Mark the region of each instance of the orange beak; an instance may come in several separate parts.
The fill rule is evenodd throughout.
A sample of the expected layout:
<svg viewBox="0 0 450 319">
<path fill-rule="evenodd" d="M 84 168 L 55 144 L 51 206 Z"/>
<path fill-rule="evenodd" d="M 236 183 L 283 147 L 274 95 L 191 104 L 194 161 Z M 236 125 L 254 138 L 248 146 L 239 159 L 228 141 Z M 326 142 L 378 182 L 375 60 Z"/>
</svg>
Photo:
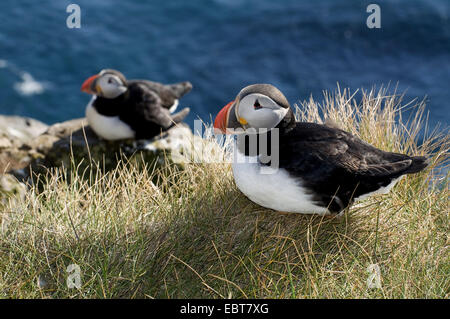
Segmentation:
<svg viewBox="0 0 450 319">
<path fill-rule="evenodd" d="M 83 84 L 82 83 L 81 91 L 85 92 L 89 94 L 95 94 L 97 93 L 95 87 L 95 80 L 100 76 L 98 75 L 94 75 L 85 80 Z"/>
<path fill-rule="evenodd" d="M 219 113 L 217 115 L 214 122 L 214 130 L 215 134 L 227 134 L 227 129 L 229 117 L 230 110 L 234 102 L 235 101 L 230 101 L 227 105 L 223 107 Z"/>
</svg>

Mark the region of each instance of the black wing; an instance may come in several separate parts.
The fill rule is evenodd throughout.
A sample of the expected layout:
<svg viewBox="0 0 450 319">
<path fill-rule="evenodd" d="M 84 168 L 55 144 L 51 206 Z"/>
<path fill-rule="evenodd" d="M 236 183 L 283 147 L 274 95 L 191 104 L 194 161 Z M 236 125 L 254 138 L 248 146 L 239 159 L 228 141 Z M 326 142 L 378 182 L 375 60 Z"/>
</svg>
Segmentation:
<svg viewBox="0 0 450 319">
<path fill-rule="evenodd" d="M 144 88 L 157 94 L 161 101 L 161 106 L 167 109 L 173 106 L 176 100 L 180 98 L 187 93 L 192 89 L 192 84 L 189 82 L 183 82 L 169 85 L 165 85 L 160 83 L 146 80 L 130 80 L 128 82 L 129 86 L 137 84 Z"/>
<path fill-rule="evenodd" d="M 129 84 L 129 98 L 127 109 L 125 107 L 120 115 L 120 119 L 132 126 L 136 133 L 136 138 L 150 138 L 155 136 L 173 126 L 174 122 L 168 109 L 163 107 L 161 99 L 154 91 L 150 90 L 144 84 L 134 82 L 136 83 Z"/>
<path fill-rule="evenodd" d="M 306 187 L 311 189 L 314 193 L 318 194 L 316 200 L 320 201 L 326 205 L 330 204 L 330 209 L 338 211 L 350 204 L 353 198 L 376 190 L 383 186 L 387 186 L 392 180 L 404 174 L 416 172 L 426 167 L 427 163 L 425 157 L 412 157 L 401 154 L 383 151 L 340 129 L 313 123 L 297 123 L 295 128 L 280 137 L 280 167 L 285 168 L 293 175 L 301 178 Z"/>
</svg>

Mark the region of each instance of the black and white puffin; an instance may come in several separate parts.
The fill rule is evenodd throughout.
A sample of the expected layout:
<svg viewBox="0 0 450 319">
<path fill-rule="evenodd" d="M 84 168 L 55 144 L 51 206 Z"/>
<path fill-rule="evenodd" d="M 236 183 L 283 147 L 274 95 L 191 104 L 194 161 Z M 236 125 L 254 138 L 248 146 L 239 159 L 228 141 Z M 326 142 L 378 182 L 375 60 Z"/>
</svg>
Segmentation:
<svg viewBox="0 0 450 319">
<path fill-rule="evenodd" d="M 340 129 L 325 125 L 295 121 L 294 115 L 289 103 L 283 94 L 274 86 L 267 84 L 254 84 L 246 87 L 240 91 L 235 100 L 226 105 L 217 115 L 214 124 L 215 131 L 235 135 L 239 130 L 245 132 L 235 138 L 235 156 L 232 166 L 234 178 L 237 186 L 250 200 L 264 207 L 283 212 L 326 215 L 341 213 L 356 200 L 363 199 L 372 194 L 388 192 L 403 175 L 421 172 L 429 164 L 424 156 L 413 156 L 383 151 Z M 268 165 L 261 161 L 262 151 L 260 147 L 252 148 L 248 146 L 250 131 L 255 132 L 256 140 L 263 138 L 268 142 L 269 153 L 278 148 L 278 168 L 270 173 L 261 173 L 261 167 Z M 279 140 L 270 140 L 274 128 L 278 128 Z"/>
<path fill-rule="evenodd" d="M 104 69 L 99 74 L 91 76 L 82 84 L 81 91 L 94 95 L 86 109 L 86 117 L 89 124 L 97 135 L 107 140 L 115 140 L 131 138 L 140 139 L 148 139 L 157 135 L 183 120 L 189 114 L 189 108 L 185 108 L 180 112 L 173 114 L 178 104 L 178 99 L 192 89 L 191 83 L 185 82 L 169 85 L 165 85 L 155 82 L 144 80 L 126 80 L 125 76 L 118 71 L 110 69 Z"/>
</svg>

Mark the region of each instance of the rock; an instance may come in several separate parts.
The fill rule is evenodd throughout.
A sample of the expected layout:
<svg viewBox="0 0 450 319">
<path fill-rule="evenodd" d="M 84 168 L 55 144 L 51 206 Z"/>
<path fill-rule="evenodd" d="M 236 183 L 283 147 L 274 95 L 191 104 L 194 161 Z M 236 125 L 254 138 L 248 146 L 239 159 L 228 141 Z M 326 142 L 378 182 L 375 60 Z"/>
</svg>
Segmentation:
<svg viewBox="0 0 450 319">
<path fill-rule="evenodd" d="M 47 135 L 55 136 L 61 138 L 67 137 L 68 136 L 76 131 L 80 130 L 84 127 L 88 127 L 88 123 L 86 119 L 84 118 L 80 118 L 58 123 L 57 123 L 49 127 L 44 133 Z"/>
<path fill-rule="evenodd" d="M 76 119 L 53 125 L 42 134 L 26 145 L 29 149 L 28 156 L 32 157 L 31 166 L 34 172 L 42 172 L 51 167 L 62 167 L 71 168 L 75 165 L 82 171 L 91 163 L 99 164 L 102 169 L 109 170 L 114 169 L 124 154 L 128 160 L 138 162 L 145 161 L 151 167 L 165 165 L 165 159 L 182 167 L 184 162 L 192 160 L 196 157 L 193 146 L 204 142 L 200 136 L 194 136 L 190 128 L 184 124 L 180 124 L 152 140 L 131 140 L 109 141 L 99 138 L 87 124 L 86 119 Z M 19 176 L 25 172 L 15 170 L 14 175 Z"/>
<path fill-rule="evenodd" d="M 29 165 L 32 159 L 26 146 L 24 148 L 25 143 L 29 143 L 48 129 L 48 125 L 36 120 L 30 118 L 15 116 L 0 116 L 0 174 L 10 170 L 22 169 Z"/>
<path fill-rule="evenodd" d="M 152 140 L 131 140 L 109 141 L 99 138 L 89 126 L 85 118 L 80 118 L 48 126 L 38 124 L 32 120 L 28 119 L 28 123 L 37 128 L 21 135 L 20 139 L 11 140 L 11 134 L 4 140 L 0 139 L 0 174 L 7 171 L 22 181 L 28 180 L 32 173 L 44 173 L 48 168 L 61 167 L 71 168 L 77 167 L 81 172 L 92 163 L 98 164 L 102 169 L 109 170 L 114 169 L 124 156 L 129 160 L 138 163 L 142 163 L 142 159 L 151 167 L 164 165 L 168 161 L 176 164 L 181 168 L 186 161 L 201 162 L 204 149 L 210 152 L 211 147 L 203 147 L 207 142 L 199 136 L 194 136 L 190 128 L 184 124 L 180 124 Z M 21 121 L 16 119 L 16 123 L 26 122 L 26 120 Z M 4 131 L 11 131 L 6 128 Z"/>
<path fill-rule="evenodd" d="M 9 147 L 0 148 L 0 174 L 7 172 L 11 170 L 22 169 L 26 167 L 30 164 L 32 157 L 30 157 L 29 151 L 21 149 L 13 145 Z"/>
<path fill-rule="evenodd" d="M 1 137 L 0 138 L 0 150 L 3 149 L 12 147 L 13 145 L 9 138 L 3 136 Z"/>
<path fill-rule="evenodd" d="M 48 129 L 48 125 L 34 119 L 26 117 L 14 116 L 4 116 L 0 115 L 0 137 L 7 138 L 11 141 L 17 142 L 20 144 L 31 140 L 40 135 Z"/>
</svg>

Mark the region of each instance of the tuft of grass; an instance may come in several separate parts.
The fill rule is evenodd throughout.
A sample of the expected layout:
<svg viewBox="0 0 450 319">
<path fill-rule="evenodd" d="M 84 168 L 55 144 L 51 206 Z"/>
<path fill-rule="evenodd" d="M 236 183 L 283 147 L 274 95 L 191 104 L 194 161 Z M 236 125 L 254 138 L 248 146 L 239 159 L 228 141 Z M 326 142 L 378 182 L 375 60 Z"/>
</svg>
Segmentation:
<svg viewBox="0 0 450 319">
<path fill-rule="evenodd" d="M 174 164 L 159 170 L 123 161 L 112 172 L 103 172 L 100 165 L 93 164 L 84 172 L 62 168 L 53 170 L 39 178 L 44 182 L 30 188 L 23 199 L 10 197 L 0 212 L 0 297 L 25 298 L 384 298 L 448 298 L 450 284 L 449 241 L 448 166 L 450 138 L 440 130 L 429 131 L 424 121 L 425 106 L 423 102 L 403 105 L 401 95 L 388 94 L 386 89 L 363 91 L 360 104 L 347 90 L 338 90 L 333 94 L 325 93 L 325 100 L 320 104 L 311 99 L 296 107 L 299 120 L 317 122 L 330 118 L 340 127 L 385 150 L 418 155 L 430 155 L 432 164 L 425 172 L 407 176 L 387 195 L 373 197 L 353 207 L 341 219 L 297 214 L 282 215 L 254 204 L 241 194 L 234 184 L 230 164 L 208 163 L 187 163 L 182 170 Z M 81 284 L 79 288 L 69 288 L 67 284 L 73 273 L 66 268 L 72 264 L 79 265 Z M 377 274 L 367 270 L 371 264 L 380 269 L 379 288 L 369 288 L 368 282 Z M 404 120 L 401 111 L 411 107 L 412 118 Z M 216 151 L 213 156 L 228 156 Z M 216 147 L 227 153 L 228 147 Z"/>
</svg>

